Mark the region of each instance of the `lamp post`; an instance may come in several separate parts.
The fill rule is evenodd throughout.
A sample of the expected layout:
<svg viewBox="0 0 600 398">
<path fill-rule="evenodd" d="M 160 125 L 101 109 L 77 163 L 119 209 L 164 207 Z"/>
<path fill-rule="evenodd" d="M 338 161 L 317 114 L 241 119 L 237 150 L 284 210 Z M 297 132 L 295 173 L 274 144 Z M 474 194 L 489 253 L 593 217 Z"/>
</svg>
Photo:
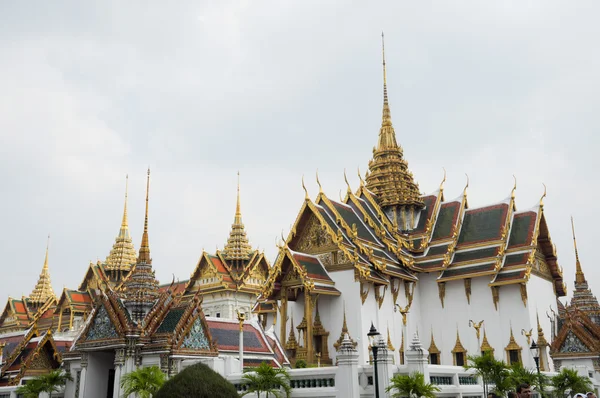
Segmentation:
<svg viewBox="0 0 600 398">
<path fill-rule="evenodd" d="M 374 370 L 374 380 L 375 398 L 379 398 L 379 383 L 378 376 L 377 365 L 378 343 L 379 345 L 378 339 L 380 334 L 377 330 L 372 323 L 369 331 L 367 335 L 370 341 L 373 358 Z"/>
<path fill-rule="evenodd" d="M 540 357 L 540 350 L 538 346 L 535 341 L 536 340 L 532 340 L 532 343 L 530 349 L 532 355 L 535 362 L 537 371 L 539 387 L 540 389 L 540 396 L 543 396 L 543 385 L 540 370 L 540 363 L 539 365 Z"/>
</svg>

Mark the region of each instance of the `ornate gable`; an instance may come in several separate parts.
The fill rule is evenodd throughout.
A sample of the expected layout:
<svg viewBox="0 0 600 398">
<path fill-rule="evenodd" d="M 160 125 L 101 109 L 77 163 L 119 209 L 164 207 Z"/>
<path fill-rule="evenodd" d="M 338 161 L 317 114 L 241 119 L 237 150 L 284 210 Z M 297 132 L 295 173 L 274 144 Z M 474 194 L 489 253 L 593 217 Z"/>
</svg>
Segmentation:
<svg viewBox="0 0 600 398">
<path fill-rule="evenodd" d="M 91 325 L 86 336 L 86 341 L 107 339 L 118 338 L 119 334 L 116 329 L 109 316 L 104 306 L 100 306 L 92 321 Z"/>
<path fill-rule="evenodd" d="M 211 343 L 205 331 L 201 316 L 199 317 L 193 323 L 191 328 L 188 333 L 182 341 L 181 348 L 185 349 L 204 350 L 210 350 Z"/>
<path fill-rule="evenodd" d="M 311 254 L 322 253 L 322 252 L 337 246 L 333 241 L 326 229 L 322 227 L 321 223 L 315 215 L 310 215 L 302 231 L 300 231 L 298 240 L 294 247 L 297 251 Z"/>
<path fill-rule="evenodd" d="M 559 350 L 560 353 L 582 353 L 592 351 L 572 332 L 574 331 L 569 331 L 566 336 Z"/>
</svg>

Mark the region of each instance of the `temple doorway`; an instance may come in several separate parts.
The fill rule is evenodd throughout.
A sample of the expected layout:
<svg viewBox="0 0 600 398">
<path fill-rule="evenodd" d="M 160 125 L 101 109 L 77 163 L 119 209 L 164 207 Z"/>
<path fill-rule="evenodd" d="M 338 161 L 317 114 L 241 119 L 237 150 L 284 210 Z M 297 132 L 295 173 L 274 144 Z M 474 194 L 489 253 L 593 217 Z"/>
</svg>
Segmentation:
<svg viewBox="0 0 600 398">
<path fill-rule="evenodd" d="M 85 398 L 120 398 L 114 396 L 115 372 L 114 367 L 115 355 L 115 351 L 88 351 L 88 362 L 87 373 L 85 383 Z"/>
</svg>

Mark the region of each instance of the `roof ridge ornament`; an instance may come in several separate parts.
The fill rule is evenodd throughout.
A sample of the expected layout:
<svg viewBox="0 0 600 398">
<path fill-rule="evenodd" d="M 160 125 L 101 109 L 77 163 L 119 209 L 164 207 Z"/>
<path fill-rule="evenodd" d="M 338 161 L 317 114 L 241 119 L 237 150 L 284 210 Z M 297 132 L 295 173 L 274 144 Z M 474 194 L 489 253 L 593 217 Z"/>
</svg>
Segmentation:
<svg viewBox="0 0 600 398">
<path fill-rule="evenodd" d="M 49 248 L 50 234 L 47 238 L 47 243 L 44 263 L 40 274 L 38 280 L 34 289 L 29 297 L 29 302 L 33 304 L 42 304 L 46 302 L 50 297 L 56 297 L 53 290 L 50 277 L 48 261 L 49 255 Z"/>
<path fill-rule="evenodd" d="M 541 184 L 544 186 L 544 190 L 543 194 L 540 199 L 539 203 L 540 208 L 543 208 L 544 204 L 544 202 L 543 201 L 547 194 L 547 188 L 545 184 L 543 183 Z"/>
<path fill-rule="evenodd" d="M 319 189 L 319 194 L 322 194 L 323 192 L 322 186 L 320 182 L 318 172 L 318 168 L 316 171 L 316 179 Z"/>
<path fill-rule="evenodd" d="M 305 200 L 308 201 L 310 200 L 310 198 L 306 187 L 304 181 L 304 175 L 302 175 L 302 187 L 305 192 Z"/>
<path fill-rule="evenodd" d="M 444 183 L 446 182 L 447 172 L 446 174 L 446 170 L 443 166 L 442 168 L 444 173 L 443 175 L 443 179 L 440 184 L 439 189 L 441 193 L 443 190 Z"/>
<path fill-rule="evenodd" d="M 577 245 L 575 233 L 574 222 L 573 216 L 571 216 L 571 220 L 572 232 L 574 247 L 576 259 L 576 276 L 575 283 L 578 284 L 583 284 L 587 283 L 585 276 L 583 272 L 579 258 Z"/>
<path fill-rule="evenodd" d="M 349 184 L 346 172 L 346 170 L 344 167 L 344 179 L 347 186 L 347 190 L 348 194 L 351 194 L 352 192 L 350 184 Z"/>
</svg>

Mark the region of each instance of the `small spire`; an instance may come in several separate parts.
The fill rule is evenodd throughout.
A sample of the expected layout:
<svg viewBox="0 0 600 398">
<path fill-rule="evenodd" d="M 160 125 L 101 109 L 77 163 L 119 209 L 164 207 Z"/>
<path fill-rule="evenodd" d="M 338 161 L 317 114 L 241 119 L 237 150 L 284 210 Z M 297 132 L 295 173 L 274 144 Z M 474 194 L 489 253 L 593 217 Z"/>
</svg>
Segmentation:
<svg viewBox="0 0 600 398">
<path fill-rule="evenodd" d="M 35 287 L 31 294 L 29 298 L 30 303 L 35 304 L 42 304 L 46 302 L 50 297 L 55 297 L 55 295 L 51 284 L 48 261 L 49 255 L 49 244 L 50 236 L 48 235 L 44 262 L 43 267 Z"/>
<path fill-rule="evenodd" d="M 127 212 L 128 192 L 128 175 L 126 175 L 126 183 L 125 196 L 124 209 L 121 228 L 122 232 L 123 230 L 127 231 L 128 229 L 128 216 Z"/>
<path fill-rule="evenodd" d="M 245 260 L 249 259 L 252 251 L 252 248 L 249 243 L 242 220 L 240 200 L 240 175 L 238 171 L 237 196 L 236 211 L 229 238 L 223 249 L 224 256 L 228 260 Z"/>
<path fill-rule="evenodd" d="M 517 180 L 515 175 L 513 175 L 514 183 L 513 190 L 512 188 L 511 195 L 511 199 L 515 200 L 515 194 L 517 187 Z"/>
<path fill-rule="evenodd" d="M 389 327 L 389 323 L 387 326 L 387 349 L 392 352 L 396 351 L 392 343 L 391 338 Z"/>
<path fill-rule="evenodd" d="M 240 174 L 238 170 L 237 175 L 238 178 L 237 183 L 237 196 L 236 213 L 236 217 L 240 217 L 240 221 L 241 220 L 241 216 L 240 197 Z"/>
<path fill-rule="evenodd" d="M 545 338 L 543 330 L 541 326 L 539 318 L 539 314 L 536 309 L 537 328 L 538 332 L 538 336 L 537 345 L 541 347 L 547 346 L 548 344 L 547 340 Z"/>
<path fill-rule="evenodd" d="M 132 265 L 136 263 L 137 255 L 129 232 L 128 223 L 128 213 L 127 209 L 128 203 L 128 175 L 126 175 L 126 183 L 124 209 L 121 226 L 112 248 L 106 259 L 104 266 L 106 271 L 110 271 L 111 277 L 118 281 L 130 270 Z"/>
<path fill-rule="evenodd" d="M 383 77 L 383 101 L 382 124 L 381 132 L 380 133 L 378 149 L 380 150 L 385 149 L 394 149 L 398 148 L 395 135 L 392 126 L 391 113 L 389 103 L 387 87 L 387 74 L 385 56 L 384 34 L 382 31 L 382 55 Z"/>
<path fill-rule="evenodd" d="M 578 284 L 583 284 L 587 283 L 579 260 L 577 244 L 576 240 L 573 217 L 571 216 L 572 233 L 573 237 L 574 246 L 576 259 L 576 278 L 575 283 Z"/>
<path fill-rule="evenodd" d="M 138 259 L 138 263 L 143 262 L 147 264 L 151 264 L 150 249 L 149 245 L 148 230 L 148 224 L 149 202 L 149 188 L 150 174 L 150 170 L 148 167 L 147 174 L 147 187 L 146 191 L 145 212 L 144 227 L 141 246 L 140 247 Z"/>
</svg>

